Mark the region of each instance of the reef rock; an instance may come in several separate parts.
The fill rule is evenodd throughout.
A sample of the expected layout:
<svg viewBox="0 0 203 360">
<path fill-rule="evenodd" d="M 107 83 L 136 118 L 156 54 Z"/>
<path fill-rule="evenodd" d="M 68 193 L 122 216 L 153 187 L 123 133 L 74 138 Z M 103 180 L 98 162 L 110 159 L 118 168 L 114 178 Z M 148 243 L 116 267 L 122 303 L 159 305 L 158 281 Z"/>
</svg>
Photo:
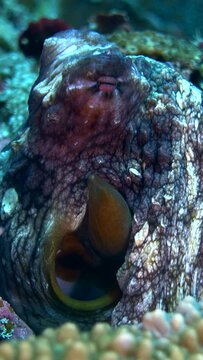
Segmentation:
<svg viewBox="0 0 203 360">
<path fill-rule="evenodd" d="M 8 339 L 24 339 L 29 336 L 33 335 L 33 333 L 31 329 L 18 317 L 12 308 L 9 303 L 0 298 L 0 342 L 3 338 L 3 340 Z"/>
</svg>

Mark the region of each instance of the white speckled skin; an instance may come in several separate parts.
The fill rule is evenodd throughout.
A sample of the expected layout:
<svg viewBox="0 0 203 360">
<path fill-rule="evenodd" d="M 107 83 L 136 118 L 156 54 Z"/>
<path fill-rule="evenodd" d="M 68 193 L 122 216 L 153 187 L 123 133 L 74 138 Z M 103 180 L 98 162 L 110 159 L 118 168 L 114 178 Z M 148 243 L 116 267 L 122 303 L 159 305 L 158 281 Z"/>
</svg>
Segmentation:
<svg viewBox="0 0 203 360">
<path fill-rule="evenodd" d="M 0 295 L 10 302 L 17 313 L 37 332 L 48 326 L 56 326 L 66 320 L 73 320 L 83 324 L 90 324 L 98 320 L 109 320 L 112 311 L 112 324 L 138 322 L 146 311 L 159 307 L 165 310 L 174 309 L 178 301 L 189 294 L 199 299 L 202 294 L 203 263 L 202 256 L 203 224 L 202 161 L 202 107 L 201 92 L 170 67 L 143 56 L 128 57 L 121 54 L 115 45 L 106 42 L 105 38 L 93 32 L 79 32 L 74 30 L 59 34 L 46 41 L 41 62 L 40 74 L 30 94 L 29 107 L 30 114 L 25 133 L 11 144 L 9 152 L 10 160 L 2 152 L 3 176 L 0 193 L 1 209 L 1 224 L 4 228 L 0 243 L 0 278 L 1 286 Z M 91 313 L 74 311 L 58 299 L 51 286 L 45 270 L 47 233 L 51 222 L 55 222 L 58 214 L 67 220 L 69 230 L 77 228 L 87 206 L 87 183 L 89 175 L 96 174 L 108 182 L 123 196 L 133 216 L 132 229 L 124 262 L 118 272 L 117 277 L 122 294 L 121 300 L 107 309 L 99 309 Z M 101 76 L 116 79 L 115 89 L 108 96 L 97 86 Z M 15 205 L 5 215 L 7 192 L 15 196 Z"/>
<path fill-rule="evenodd" d="M 167 175 L 167 182 L 154 193 L 150 200 L 151 205 L 155 210 L 157 223 L 155 227 L 150 229 L 148 216 L 138 217 L 135 210 L 134 218 L 135 224 L 142 224 L 139 231 L 135 233 L 131 249 L 129 249 L 124 263 L 118 274 L 118 280 L 123 293 L 123 297 L 114 310 L 112 317 L 112 323 L 117 325 L 123 323 L 133 323 L 139 321 L 147 311 L 156 308 L 172 311 L 180 300 L 189 294 L 200 300 L 203 294 L 203 283 L 202 279 L 203 269 L 202 253 L 203 249 L 203 208 L 202 175 L 203 157 L 202 153 L 203 137 L 202 95 L 200 91 L 183 78 L 177 76 L 175 91 L 171 90 L 177 114 L 169 111 L 169 99 L 163 94 L 152 111 L 165 118 L 171 116 L 171 123 L 168 130 L 171 134 L 172 163 Z M 167 79 L 167 68 L 163 68 L 162 79 Z M 158 74 L 156 82 L 160 80 Z M 153 60 L 149 61 L 156 66 Z"/>
</svg>

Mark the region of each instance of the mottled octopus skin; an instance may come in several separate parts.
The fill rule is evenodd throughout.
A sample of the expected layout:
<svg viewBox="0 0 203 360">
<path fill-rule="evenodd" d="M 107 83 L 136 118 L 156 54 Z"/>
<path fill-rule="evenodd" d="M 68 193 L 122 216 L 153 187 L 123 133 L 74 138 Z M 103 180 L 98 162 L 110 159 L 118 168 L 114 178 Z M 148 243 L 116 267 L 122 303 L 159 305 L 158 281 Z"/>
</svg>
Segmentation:
<svg viewBox="0 0 203 360">
<path fill-rule="evenodd" d="M 167 65 L 142 56 L 123 56 L 115 45 L 107 42 L 105 38 L 93 32 L 81 32 L 73 30 L 57 34 L 45 41 L 39 76 L 32 89 L 29 100 L 29 118 L 21 135 L 1 153 L 2 179 L 0 194 L 1 206 L 1 225 L 4 229 L 0 241 L 0 295 L 11 303 L 16 312 L 37 332 L 48 326 L 55 326 L 67 320 L 76 320 L 80 323 L 90 324 L 98 320 L 110 320 L 114 325 L 139 321 L 144 313 L 157 307 L 171 311 L 187 293 L 199 299 L 203 290 L 203 241 L 202 144 L 202 99 L 200 91 Z M 122 297 L 116 306 L 86 313 L 70 309 L 56 297 L 47 279 L 43 266 L 46 261 L 45 242 L 49 228 L 58 216 L 66 219 L 69 227 L 74 229 L 84 214 L 87 201 L 87 181 L 91 174 L 96 174 L 114 187 L 124 198 L 133 216 L 132 228 L 124 262 L 117 274 L 118 282 L 122 292 Z"/>
</svg>

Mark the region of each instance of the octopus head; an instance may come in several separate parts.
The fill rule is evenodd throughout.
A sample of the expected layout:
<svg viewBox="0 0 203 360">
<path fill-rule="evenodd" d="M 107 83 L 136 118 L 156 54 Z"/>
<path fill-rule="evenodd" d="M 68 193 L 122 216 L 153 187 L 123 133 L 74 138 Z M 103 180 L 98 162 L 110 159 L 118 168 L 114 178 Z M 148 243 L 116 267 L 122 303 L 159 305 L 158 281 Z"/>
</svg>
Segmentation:
<svg viewBox="0 0 203 360">
<path fill-rule="evenodd" d="M 69 150 L 77 154 L 87 148 L 95 147 L 96 144 L 113 152 L 121 141 L 132 131 L 130 123 L 134 116 L 141 99 L 146 95 L 140 80 L 141 76 L 129 57 L 123 56 L 115 45 L 108 43 L 104 37 L 94 32 L 81 33 L 75 30 L 60 33 L 54 37 L 46 40 L 41 61 L 41 69 L 39 77 L 33 87 L 29 102 L 31 130 L 31 136 L 36 149 L 36 138 L 33 133 L 37 134 L 44 142 L 47 137 L 50 142 L 65 144 Z M 53 152 L 53 145 L 49 150 L 49 157 Z M 111 149 L 108 148 L 111 141 Z"/>
<path fill-rule="evenodd" d="M 137 114 L 139 108 L 149 89 L 147 81 L 140 73 L 130 57 L 124 56 L 114 44 L 108 43 L 104 37 L 94 32 L 81 32 L 72 30 L 57 34 L 45 41 L 39 76 L 32 88 L 29 100 L 28 134 L 24 149 L 30 161 L 28 172 L 22 177 L 26 180 L 22 193 L 32 189 L 30 197 L 35 209 L 42 207 L 46 210 L 46 215 L 43 219 L 39 239 L 40 258 L 39 265 L 42 273 L 45 296 L 54 311 L 56 323 L 60 323 L 68 313 L 72 319 L 83 322 L 88 318 L 87 322 L 95 321 L 95 317 L 100 320 L 109 319 L 113 304 L 117 303 L 121 295 L 116 276 L 117 271 L 123 262 L 130 238 L 132 217 L 126 194 L 122 192 L 123 170 L 125 162 L 129 155 L 130 138 L 134 136 Z M 36 197 L 32 194 L 36 185 Z M 99 310 L 102 316 L 98 318 Z"/>
<path fill-rule="evenodd" d="M 115 152 L 123 151 L 124 144 L 132 132 L 132 121 L 139 105 L 139 99 L 145 96 L 144 89 L 140 81 L 140 75 L 129 57 L 123 56 L 115 45 L 108 43 L 104 37 L 92 32 L 80 32 L 74 30 L 61 33 L 50 39 L 46 40 L 41 62 L 41 71 L 31 93 L 29 102 L 30 110 L 30 122 L 29 151 L 42 157 L 46 167 L 48 162 L 57 167 L 69 167 L 72 162 L 77 164 L 76 168 L 71 168 L 71 172 L 77 172 L 81 157 L 85 158 L 81 178 L 77 178 L 74 190 L 80 197 L 79 204 L 84 211 L 80 211 L 75 215 L 76 199 L 73 206 L 67 205 L 72 209 L 72 213 L 68 215 L 65 209 L 65 216 L 58 217 L 54 215 L 50 225 L 45 233 L 45 258 L 45 270 L 54 293 L 64 304 L 73 309 L 83 311 L 109 307 L 120 297 L 120 291 L 116 279 L 116 273 L 123 260 L 129 239 L 131 226 L 131 215 L 130 210 L 124 198 L 111 183 L 107 176 L 101 176 L 100 171 L 95 169 L 94 161 L 97 156 L 104 156 L 114 158 Z M 66 199 L 69 204 L 72 194 Z M 105 168 L 109 167 L 106 163 Z"/>
</svg>

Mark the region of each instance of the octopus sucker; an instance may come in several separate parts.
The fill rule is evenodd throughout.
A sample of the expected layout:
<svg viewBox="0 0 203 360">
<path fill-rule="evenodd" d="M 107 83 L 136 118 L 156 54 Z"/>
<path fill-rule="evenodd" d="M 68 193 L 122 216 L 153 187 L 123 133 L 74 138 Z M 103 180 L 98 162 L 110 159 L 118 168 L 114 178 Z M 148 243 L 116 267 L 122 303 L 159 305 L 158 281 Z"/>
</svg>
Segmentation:
<svg viewBox="0 0 203 360">
<path fill-rule="evenodd" d="M 145 313 L 156 308 L 173 311 L 179 301 L 189 294 L 199 300 L 203 293 L 203 193 L 202 160 L 203 126 L 202 93 L 170 66 L 143 56 L 130 56 L 122 54 L 116 45 L 107 41 L 105 37 L 94 32 L 71 30 L 59 33 L 45 41 L 41 58 L 39 75 L 31 90 L 29 100 L 29 117 L 17 138 L 0 153 L 1 175 L 0 198 L 0 226 L 3 230 L 0 236 L 0 296 L 9 302 L 19 316 L 37 333 L 50 326 L 57 326 L 66 321 L 75 321 L 82 327 L 89 327 L 97 321 L 107 321 L 114 325 L 139 322 Z"/>
</svg>

